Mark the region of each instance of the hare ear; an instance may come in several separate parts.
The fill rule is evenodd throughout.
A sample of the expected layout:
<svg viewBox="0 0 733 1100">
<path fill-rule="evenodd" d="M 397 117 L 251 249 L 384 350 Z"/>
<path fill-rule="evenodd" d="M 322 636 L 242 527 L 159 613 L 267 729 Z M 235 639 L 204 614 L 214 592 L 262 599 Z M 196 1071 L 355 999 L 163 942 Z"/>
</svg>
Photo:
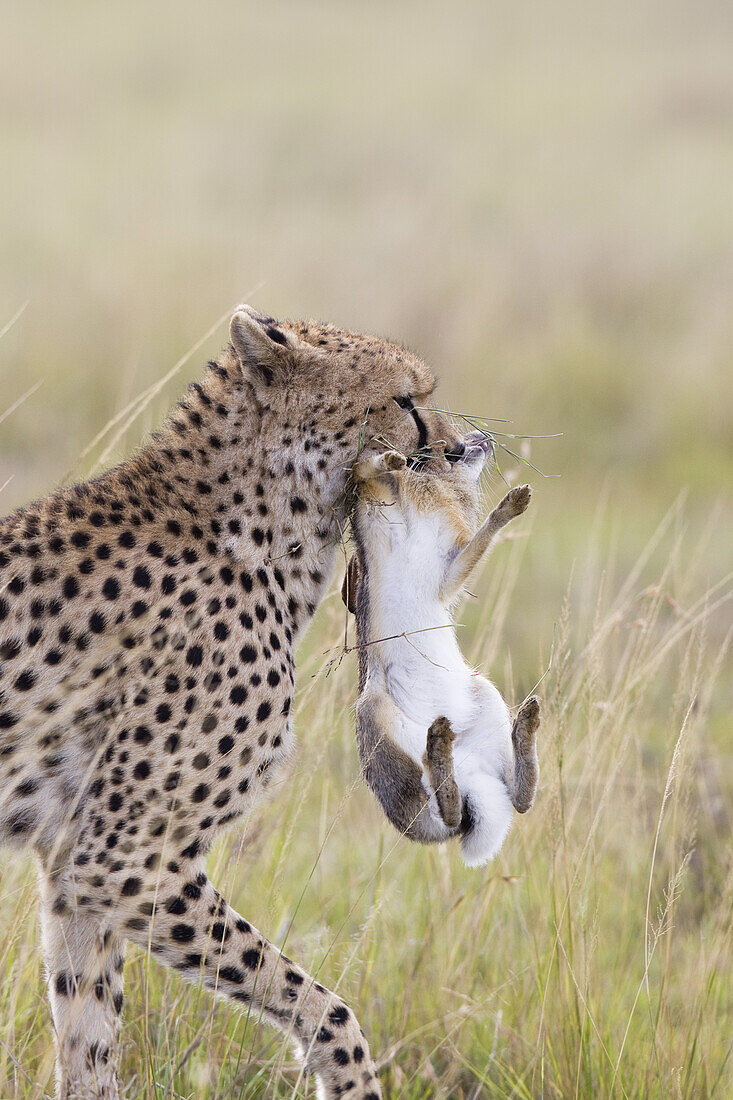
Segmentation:
<svg viewBox="0 0 733 1100">
<path fill-rule="evenodd" d="M 293 353 L 299 348 L 299 341 L 291 332 L 279 327 L 276 321 L 247 305 L 243 305 L 237 308 L 230 321 L 230 341 L 245 373 L 257 388 L 261 386 L 269 387 L 287 382 L 293 360 Z"/>
<path fill-rule="evenodd" d="M 356 615 L 359 578 L 359 568 L 357 556 L 353 554 L 348 563 L 341 591 L 342 600 L 349 612 Z"/>
</svg>

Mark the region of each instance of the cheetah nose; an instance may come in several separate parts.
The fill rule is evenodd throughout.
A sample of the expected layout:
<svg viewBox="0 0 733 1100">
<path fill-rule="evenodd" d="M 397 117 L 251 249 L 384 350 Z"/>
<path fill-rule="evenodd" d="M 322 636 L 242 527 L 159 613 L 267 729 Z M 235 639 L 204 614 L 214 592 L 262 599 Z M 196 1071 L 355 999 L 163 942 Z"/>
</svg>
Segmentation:
<svg viewBox="0 0 733 1100">
<path fill-rule="evenodd" d="M 466 446 L 464 442 L 460 441 L 455 444 L 451 450 L 445 452 L 445 457 L 450 463 L 454 463 L 460 460 L 465 453 L 466 449 Z"/>
</svg>

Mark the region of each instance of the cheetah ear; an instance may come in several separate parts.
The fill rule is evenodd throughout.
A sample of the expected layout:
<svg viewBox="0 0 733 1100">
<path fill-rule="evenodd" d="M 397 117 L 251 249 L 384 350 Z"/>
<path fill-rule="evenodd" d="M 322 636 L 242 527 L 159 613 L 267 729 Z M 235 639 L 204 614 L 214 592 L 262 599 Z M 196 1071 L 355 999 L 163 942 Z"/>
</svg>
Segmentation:
<svg viewBox="0 0 733 1100">
<path fill-rule="evenodd" d="M 359 567 L 356 555 L 352 555 L 348 563 L 341 591 L 342 600 L 349 612 L 356 615 L 359 578 Z"/>
<path fill-rule="evenodd" d="M 287 381 L 293 361 L 293 352 L 299 348 L 299 341 L 291 332 L 279 327 L 274 319 L 259 312 L 249 305 L 242 305 L 237 308 L 230 321 L 230 340 L 243 369 L 256 388 L 283 384 Z"/>
</svg>

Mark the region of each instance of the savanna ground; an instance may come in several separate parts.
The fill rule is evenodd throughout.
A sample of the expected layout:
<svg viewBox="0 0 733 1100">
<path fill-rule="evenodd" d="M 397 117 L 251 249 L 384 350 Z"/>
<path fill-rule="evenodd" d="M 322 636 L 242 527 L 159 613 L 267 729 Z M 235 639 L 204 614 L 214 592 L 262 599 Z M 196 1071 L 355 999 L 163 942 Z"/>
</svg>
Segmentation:
<svg viewBox="0 0 733 1100">
<path fill-rule="evenodd" d="M 297 758 L 269 804 L 217 846 L 209 861 L 214 880 L 245 915 L 356 1006 L 392 1098 L 728 1097 L 733 1087 L 731 663 L 727 648 L 731 618 L 733 285 L 731 8 L 714 0 L 605 4 L 576 0 L 523 4 L 316 3 L 2 4 L 0 47 L 0 330 L 27 300 L 28 307 L 0 340 L 0 481 L 3 510 L 128 453 L 226 336 L 218 317 L 243 297 L 277 315 L 311 315 L 393 335 L 424 352 L 443 380 L 438 395 L 449 408 L 511 420 L 495 430 L 563 437 L 522 443 L 548 480 L 504 454 L 504 477 L 533 481 L 536 499 L 521 533 L 497 549 L 461 613 L 466 652 L 517 702 L 542 679 L 541 788 L 534 811 L 517 823 L 498 860 L 483 871 L 465 871 L 455 849 L 423 850 L 396 839 L 359 780 L 352 726 L 354 655 L 337 659 L 345 625 L 335 585 L 300 651 Z M 298 1072 L 276 1034 L 131 951 L 127 967 L 124 1071 L 134 1097 L 292 1097 Z M 25 859 L 4 857 L 0 880 L 0 1098 L 46 1096 L 53 1090 L 50 1028 L 39 956 L 33 869 Z M 87 449 L 103 426 L 212 329 L 184 366 Z M 495 502 L 503 485 L 494 475 L 486 497 Z"/>
</svg>

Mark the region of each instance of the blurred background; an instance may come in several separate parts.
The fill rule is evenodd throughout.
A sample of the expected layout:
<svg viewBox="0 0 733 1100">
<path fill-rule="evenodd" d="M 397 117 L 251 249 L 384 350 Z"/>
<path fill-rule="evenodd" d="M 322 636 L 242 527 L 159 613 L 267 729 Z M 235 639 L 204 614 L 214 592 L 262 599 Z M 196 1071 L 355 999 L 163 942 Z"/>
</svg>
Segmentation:
<svg viewBox="0 0 733 1100">
<path fill-rule="evenodd" d="M 244 298 L 277 316 L 311 316 L 402 340 L 425 355 L 441 379 L 438 397 L 449 407 L 513 421 L 505 430 L 529 434 L 564 433 L 562 439 L 533 444 L 533 462 L 562 479 L 539 484 L 537 555 L 561 584 L 600 493 L 620 508 L 633 551 L 684 487 L 691 492 L 693 512 L 703 520 L 733 482 L 733 201 L 733 11 L 725 0 L 601 3 L 567 0 L 546 4 L 309 2 L 97 5 L 73 2 L 3 4 L 0 43 L 0 144 L 3 162 L 0 210 L 0 328 L 27 302 L 27 309 L 0 346 L 0 387 L 6 407 L 39 381 L 39 391 L 1 425 L 0 457 L 6 509 L 44 491 L 67 474 L 81 450 L 116 411 L 181 357 L 229 308 Z M 224 322 L 130 430 L 110 458 L 126 454 L 226 338 Z"/>
<path fill-rule="evenodd" d="M 532 533 L 497 553 L 465 611 L 471 653 L 511 696 L 520 699 L 555 658 L 545 686 L 562 716 L 559 638 L 566 637 L 568 660 L 591 651 L 597 621 L 616 615 L 613 637 L 597 661 L 613 672 L 633 630 L 651 630 L 670 662 L 658 677 L 636 748 L 619 766 L 624 809 L 611 812 L 611 825 L 639 814 L 639 896 L 622 921 L 640 918 L 655 819 L 678 729 L 668 709 L 680 688 L 689 609 L 711 605 L 704 627 L 711 708 L 692 759 L 686 805 L 698 839 L 689 943 L 699 942 L 701 913 L 726 909 L 732 780 L 729 667 L 716 676 L 730 621 L 730 603 L 716 606 L 732 563 L 733 445 L 733 10 L 728 0 L 558 0 L 508 5 L 478 0 L 444 3 L 374 0 L 100 4 L 0 3 L 0 331 L 26 306 L 0 341 L 0 498 L 3 511 L 128 453 L 226 339 L 225 314 L 242 298 L 276 316 L 311 316 L 398 339 L 423 354 L 441 379 L 437 404 L 497 419 L 496 431 L 561 439 L 503 440 L 550 478 L 502 454 L 505 479 L 533 481 Z M 522 1042 L 507 1057 L 526 1089 L 487 1069 L 481 1078 L 437 1038 L 431 1076 L 421 1059 L 429 1024 L 409 1014 L 430 1001 L 417 995 L 394 1029 L 416 1027 L 412 1071 L 388 1078 L 395 1096 L 558 1095 L 582 1079 L 584 1028 L 566 1052 L 568 1071 L 542 1093 L 536 1068 L 548 1050 L 541 1022 L 525 1074 Z M 341 693 L 333 729 L 323 730 L 323 702 L 309 714 L 314 682 L 343 624 L 334 594 L 304 646 L 298 777 L 310 766 L 309 737 L 333 734 L 330 769 L 308 809 L 316 835 L 357 772 L 347 709 L 353 699 L 353 670 L 348 662 L 316 690 Z M 409 850 L 417 906 L 430 909 L 432 876 L 441 868 L 446 910 L 478 885 L 449 857 Z M 201 340 L 200 347 L 117 441 L 113 432 L 78 459 L 106 423 Z M 674 1078 L 679 1095 L 707 1095 L 725 1054 L 723 1021 L 732 1013 L 730 986 L 712 1014 L 722 1026 L 705 1068 Z M 299 918 L 308 963 L 308 919 L 318 930 L 350 853 L 348 829 L 329 851 L 333 876 Z M 299 889 L 297 847 L 282 855 L 272 912 L 256 917 L 272 933 Z M 478 1027 L 494 1060 L 512 1013 L 507 1006 Z M 392 842 L 364 791 L 346 812 Z M 602 1052 L 588 1071 L 596 1096 L 619 1089 Z M 591 705 L 579 690 L 573 745 L 582 762 Z M 584 836 L 596 805 L 581 783 L 576 828 Z M 487 905 L 481 919 L 511 923 L 521 943 L 522 920 Z M 552 812 L 530 842 L 544 851 L 558 817 Z M 612 881 L 594 873 L 592 893 L 601 912 Z M 671 1095 L 677 1054 L 659 1076 L 659 1095 Z M 19 1013 L 42 1019 L 40 978 L 35 993 Z M 604 1040 L 618 1051 L 626 1017 L 621 1013 Z M 203 1075 L 195 1094 L 218 1096 L 216 1079 Z M 667 978 L 683 1001 L 690 971 Z M 377 989 L 385 976 L 371 959 L 368 980 Z M 30 1075 L 42 1079 L 47 1057 L 38 1052 Z M 660 597 L 660 618 L 646 615 L 645 600 Z M 640 975 L 629 963 L 629 1004 Z M 693 1042 L 685 1031 L 678 1064 Z M 658 1086 L 641 1075 L 646 1097 Z"/>
</svg>

